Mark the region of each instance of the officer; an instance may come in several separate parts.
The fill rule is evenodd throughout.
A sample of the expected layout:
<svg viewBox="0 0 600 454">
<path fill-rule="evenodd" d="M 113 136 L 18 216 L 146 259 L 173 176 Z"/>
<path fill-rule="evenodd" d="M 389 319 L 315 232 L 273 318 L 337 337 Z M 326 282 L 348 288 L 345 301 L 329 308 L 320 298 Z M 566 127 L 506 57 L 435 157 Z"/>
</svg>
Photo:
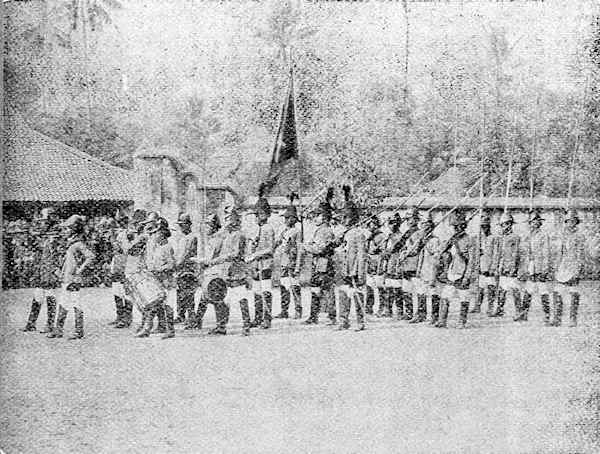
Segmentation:
<svg viewBox="0 0 600 454">
<path fill-rule="evenodd" d="M 296 265 L 298 254 L 298 249 L 301 243 L 301 232 L 297 225 L 299 220 L 296 207 L 293 203 L 297 195 L 292 193 L 289 198 L 290 202 L 283 215 L 285 222 L 285 227 L 278 237 L 275 254 L 278 259 L 278 265 L 277 269 L 280 281 L 281 301 L 281 313 L 275 318 L 289 318 L 289 312 L 290 300 L 293 299 L 295 310 L 294 319 L 300 319 L 302 315 L 301 292 L 296 273 Z M 274 272 L 276 271 L 274 263 Z"/>
<path fill-rule="evenodd" d="M 194 302 L 194 295 L 198 284 L 196 278 L 196 265 L 190 258 L 197 256 L 197 237 L 191 233 L 192 222 L 189 214 L 183 213 L 179 217 L 177 223 L 179 227 L 181 234 L 177 239 L 175 246 L 175 262 L 177 297 L 177 318 L 174 323 L 181 323 L 186 322 L 186 328 L 190 329 L 195 327 L 197 323 Z"/>
<path fill-rule="evenodd" d="M 500 317 L 504 316 L 504 307 L 506 300 L 506 294 L 510 291 L 513 297 L 515 308 L 515 314 L 520 314 L 521 310 L 520 295 L 520 285 L 516 279 L 519 267 L 519 257 L 521 248 L 520 241 L 520 237 L 513 232 L 514 218 L 508 211 L 504 212 L 499 221 L 502 232 L 498 239 L 498 245 L 495 256 L 492 260 L 492 267 L 494 274 L 498 279 L 498 289 L 496 297 L 497 301 L 497 307 L 491 317 Z"/>
<path fill-rule="evenodd" d="M 494 275 L 492 264 L 493 257 L 498 254 L 498 248 L 499 244 L 497 236 L 491 233 L 491 219 L 488 212 L 483 212 L 480 218 L 480 249 L 479 272 L 478 288 L 479 288 L 477 300 L 471 312 L 474 313 L 480 313 L 483 302 L 487 298 L 487 308 L 486 312 L 487 316 L 493 315 L 493 310 L 497 284 L 497 279 Z"/>
<path fill-rule="evenodd" d="M 52 332 L 55 319 L 57 304 L 57 293 L 60 286 L 59 272 L 62 260 L 61 254 L 60 233 L 53 216 L 54 211 L 50 208 L 46 208 L 41 211 L 41 216 L 37 221 L 39 230 L 36 232 L 38 249 L 36 273 L 34 294 L 28 321 L 23 331 L 35 331 L 37 319 L 40 311 L 41 306 L 45 301 L 47 310 L 47 320 L 46 327 L 39 332 L 44 333 L 48 333 Z"/>
<path fill-rule="evenodd" d="M 329 188 L 324 201 L 320 202 L 314 213 L 314 221 L 316 228 L 310 240 L 302 246 L 307 253 L 312 255 L 311 296 L 310 314 L 303 324 L 318 324 L 318 318 L 321 305 L 328 310 L 329 321 L 328 325 L 336 325 L 336 311 L 333 290 L 334 266 L 332 258 L 334 251 L 335 236 L 330 226 L 332 214 L 331 200 L 333 196 L 333 189 Z"/>
<path fill-rule="evenodd" d="M 56 324 L 52 332 L 48 334 L 48 338 L 59 338 L 63 336 L 63 332 L 64 326 L 69 309 L 73 308 L 74 313 L 75 329 L 74 333 L 68 338 L 72 340 L 84 338 L 84 313 L 80 306 L 79 295 L 79 291 L 83 282 L 82 275 L 92 265 L 94 258 L 94 254 L 85 243 L 83 235 L 84 229 L 84 218 L 78 215 L 72 215 L 62 224 L 66 231 L 66 251 L 60 274 L 61 278 L 62 297 L 58 309 L 58 314 L 56 320 Z"/>
<path fill-rule="evenodd" d="M 565 226 L 563 233 L 560 238 L 557 246 L 556 265 L 555 264 L 556 273 L 555 277 L 556 283 L 554 294 L 554 315 L 551 326 L 561 326 L 562 320 L 563 300 L 570 296 L 570 327 L 577 327 L 577 319 L 580 300 L 580 293 L 579 282 L 583 276 L 585 260 L 585 235 L 578 230 L 580 219 L 576 210 L 570 209 L 567 213 L 564 220 Z"/>
<path fill-rule="evenodd" d="M 454 301 L 460 303 L 459 328 L 465 328 L 471 295 L 471 287 L 478 275 L 476 267 L 478 248 L 476 239 L 466 234 L 467 223 L 464 212 L 452 212 L 449 223 L 453 230 L 452 236 L 440 247 L 441 257 L 440 267 L 444 269 L 444 280 L 445 284 L 441 292 L 441 298 L 439 319 L 435 326 L 441 328 L 446 328 L 450 303 Z"/>
<path fill-rule="evenodd" d="M 263 183 L 259 189 L 259 196 L 255 208 L 255 213 L 258 226 L 258 233 L 250 245 L 249 252 L 246 258 L 246 262 L 252 265 L 254 271 L 252 288 L 254 293 L 255 311 L 255 316 L 251 327 L 256 327 L 260 326 L 263 330 L 271 327 L 272 311 L 272 303 L 271 282 L 273 259 L 273 255 L 275 247 L 275 232 L 272 226 L 268 222 L 271 212 L 271 208 L 268 201 L 265 196 L 265 186 Z"/>
<path fill-rule="evenodd" d="M 387 307 L 391 302 L 391 292 L 384 288 L 385 284 L 385 268 L 382 255 L 384 251 L 388 237 L 381 229 L 381 223 L 377 215 L 373 215 L 369 220 L 367 226 L 368 231 L 367 250 L 367 268 L 366 283 L 367 297 L 366 310 L 367 314 L 373 314 L 373 308 L 376 304 L 379 308 L 378 314 L 384 312 L 384 308 L 382 304 L 382 294 Z"/>
<path fill-rule="evenodd" d="M 427 298 L 431 297 L 431 318 L 430 322 L 433 326 L 438 321 L 440 304 L 440 287 L 437 281 L 437 268 L 440 256 L 440 239 L 433 233 L 435 226 L 431 215 L 428 211 L 422 217 L 418 228 L 423 232 L 422 240 L 420 241 L 417 259 L 417 265 L 415 287 L 415 292 L 417 295 L 417 311 L 413 318 L 409 323 L 418 323 L 426 320 L 427 310 Z"/>
<path fill-rule="evenodd" d="M 346 230 L 341 239 L 342 250 L 341 265 L 341 275 L 342 283 L 339 287 L 339 305 L 340 323 L 337 330 L 345 330 L 350 327 L 349 316 L 352 301 L 354 300 L 357 320 L 357 331 L 365 330 L 364 317 L 364 307 L 361 289 L 366 281 L 366 239 L 362 229 L 357 226 L 359 219 L 359 210 L 353 203 L 347 203 L 343 210 L 342 221 Z"/>
<path fill-rule="evenodd" d="M 529 217 L 529 233 L 521 242 L 520 261 L 520 265 L 518 277 L 523 286 L 521 310 L 514 318 L 515 321 L 526 321 L 531 303 L 533 295 L 537 293 L 540 297 L 544 315 L 544 321 L 547 326 L 550 321 L 550 288 L 549 283 L 551 279 L 552 266 L 551 253 L 551 241 L 549 235 L 541 230 L 543 219 L 540 214 L 539 210 L 534 210 Z"/>
<path fill-rule="evenodd" d="M 381 257 L 379 268 L 384 274 L 384 280 L 383 293 L 380 294 L 383 301 L 377 314 L 379 316 L 392 316 L 393 308 L 395 305 L 397 309 L 397 319 L 401 320 L 403 316 L 404 306 L 404 300 L 402 292 L 401 270 L 398 266 L 398 259 L 401 247 L 405 239 L 401 230 L 403 219 L 399 212 L 387 220 L 388 229 Z"/>
</svg>

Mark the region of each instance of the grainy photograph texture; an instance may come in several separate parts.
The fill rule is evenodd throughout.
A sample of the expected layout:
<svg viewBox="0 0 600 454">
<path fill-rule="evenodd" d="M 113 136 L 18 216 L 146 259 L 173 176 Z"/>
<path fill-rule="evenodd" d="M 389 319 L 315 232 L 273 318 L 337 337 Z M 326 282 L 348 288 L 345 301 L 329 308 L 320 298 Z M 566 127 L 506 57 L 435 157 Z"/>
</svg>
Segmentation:
<svg viewBox="0 0 600 454">
<path fill-rule="evenodd" d="M 590 0 L 502 1 L 116 0 L 2 0 L 2 284 L 0 310 L 0 453 L 599 453 L 600 442 L 600 3 Z"/>
</svg>

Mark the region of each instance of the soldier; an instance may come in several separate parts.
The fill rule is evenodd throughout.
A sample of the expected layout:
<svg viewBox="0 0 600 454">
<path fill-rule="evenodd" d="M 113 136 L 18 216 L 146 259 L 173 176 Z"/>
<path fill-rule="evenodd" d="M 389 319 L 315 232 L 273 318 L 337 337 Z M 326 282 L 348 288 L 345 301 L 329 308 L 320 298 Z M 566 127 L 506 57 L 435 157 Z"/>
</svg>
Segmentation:
<svg viewBox="0 0 600 454">
<path fill-rule="evenodd" d="M 250 245 L 249 253 L 246 258 L 246 262 L 252 265 L 254 269 L 253 284 L 252 286 L 254 294 L 255 310 L 255 316 L 251 326 L 256 327 L 260 326 L 263 329 L 271 328 L 272 308 L 271 278 L 272 274 L 273 254 L 275 246 L 275 232 L 272 226 L 268 222 L 271 213 L 271 209 L 267 199 L 264 196 L 265 187 L 263 183 L 259 189 L 259 196 L 255 208 L 255 212 L 258 225 L 258 231 L 257 235 Z"/>
<path fill-rule="evenodd" d="M 508 212 L 504 212 L 500 220 L 500 226 L 503 232 L 498 239 L 498 245 L 495 255 L 492 260 L 492 267 L 494 274 L 498 279 L 498 288 L 496 297 L 497 303 L 496 309 L 491 317 L 500 317 L 504 316 L 504 307 L 506 300 L 506 293 L 511 290 L 515 307 L 515 314 L 521 313 L 520 292 L 520 285 L 516 279 L 519 268 L 520 242 L 520 237 L 512 232 L 514 221 L 512 215 Z"/>
<path fill-rule="evenodd" d="M 143 231 L 147 239 L 144 252 L 144 263 L 145 269 L 149 269 L 150 265 L 149 261 L 153 251 L 157 237 L 156 235 L 153 235 L 149 232 L 153 231 L 159 222 L 160 216 L 158 212 L 152 211 L 148 213 L 146 220 L 142 221 Z M 149 316 L 151 319 L 149 326 L 153 327 L 153 321 L 155 317 L 157 320 L 157 326 L 151 330 L 150 334 L 162 334 L 167 333 L 165 305 L 163 304 L 158 304 L 149 312 Z M 165 291 L 170 290 L 172 289 L 165 287 Z"/>
<path fill-rule="evenodd" d="M 60 237 L 60 233 L 54 222 L 53 212 L 50 208 L 46 208 L 41 211 L 41 217 L 38 221 L 39 227 L 39 231 L 37 232 L 39 253 L 37 257 L 37 277 L 35 280 L 37 285 L 35 289 L 28 321 L 23 331 L 35 331 L 36 327 L 36 323 L 40 310 L 41 306 L 45 301 L 47 310 L 47 320 L 46 327 L 39 332 L 44 333 L 50 333 L 53 329 L 57 305 L 57 291 L 60 287 L 59 273 L 61 264 Z"/>
<path fill-rule="evenodd" d="M 397 309 L 397 319 L 401 320 L 403 316 L 404 306 L 404 299 L 402 291 L 402 279 L 401 269 L 397 266 L 400 250 L 405 240 L 404 234 L 400 230 L 403 220 L 400 214 L 398 213 L 388 219 L 389 232 L 385 240 L 384 246 L 379 269 L 384 271 L 384 293 L 382 293 L 384 312 L 379 316 L 392 315 L 392 311 L 394 304 Z"/>
<path fill-rule="evenodd" d="M 221 231 L 221 225 L 217 214 L 212 214 L 206 220 L 206 245 L 203 256 L 196 257 L 193 261 L 200 264 L 205 264 L 219 256 L 221 249 L 223 240 L 225 233 Z M 198 302 L 198 307 L 196 315 L 196 328 L 202 330 L 203 320 L 207 307 L 209 303 L 214 305 L 217 323 L 217 327 L 209 332 L 209 334 L 224 334 L 220 331 L 225 331 L 226 325 L 222 323 L 224 308 L 223 309 L 224 301 L 211 299 L 208 295 L 204 293 L 203 288 L 199 288 L 195 295 Z M 207 277 L 205 272 L 207 267 L 198 265 L 199 281 L 204 281 Z"/>
<path fill-rule="evenodd" d="M 514 318 L 515 321 L 526 321 L 533 294 L 539 294 L 544 314 L 544 321 L 547 326 L 550 321 L 550 293 L 549 282 L 551 278 L 551 241 L 549 235 L 541 230 L 543 222 L 543 218 L 538 210 L 534 210 L 529 217 L 530 233 L 521 241 L 520 264 L 518 278 L 523 285 L 521 311 Z"/>
<path fill-rule="evenodd" d="M 303 324 L 318 324 L 318 317 L 321 304 L 328 309 L 329 325 L 336 325 L 336 311 L 333 291 L 334 265 L 332 259 L 334 248 L 335 237 L 330 225 L 332 214 L 331 200 L 333 196 L 333 189 L 329 187 L 325 200 L 318 205 L 314 212 L 316 229 L 311 239 L 303 245 L 304 250 L 312 255 L 311 296 L 310 314 Z"/>
<path fill-rule="evenodd" d="M 290 300 L 293 299 L 295 310 L 294 319 L 300 319 L 302 315 L 301 290 L 297 278 L 295 265 L 297 261 L 298 249 L 301 242 L 301 232 L 297 225 L 299 220 L 296 207 L 293 204 L 294 199 L 298 195 L 292 194 L 289 199 L 290 203 L 283 214 L 285 221 L 285 228 L 280 234 L 276 244 L 276 251 L 275 253 L 278 258 L 278 271 L 281 284 L 281 312 L 276 318 L 289 318 L 289 310 Z"/>
<path fill-rule="evenodd" d="M 94 254 L 85 243 L 83 238 L 84 226 L 84 220 L 81 216 L 73 215 L 62 224 L 66 231 L 67 240 L 66 245 L 67 247 L 62 267 L 60 274 L 61 278 L 61 285 L 63 292 L 54 329 L 48 335 L 49 338 L 62 338 L 64 326 L 70 307 L 74 309 L 75 331 L 68 339 L 72 340 L 84 338 L 84 314 L 79 305 L 79 291 L 83 283 L 82 274 L 92 265 L 94 258 Z"/>
<path fill-rule="evenodd" d="M 465 328 L 469 309 L 470 289 L 477 276 L 476 266 L 478 250 L 476 239 L 466 234 L 467 222 L 463 212 L 454 212 L 450 217 L 449 225 L 454 229 L 453 235 L 440 247 L 440 268 L 442 268 L 441 281 L 445 284 L 441 292 L 441 298 L 439 318 L 435 326 L 441 328 L 446 328 L 450 302 L 455 301 L 460 303 L 459 328 Z"/>
<path fill-rule="evenodd" d="M 419 228 L 423 233 L 422 239 L 419 245 L 419 250 L 417 258 L 417 266 L 415 286 L 415 291 L 417 295 L 417 311 L 412 320 L 408 323 L 417 323 L 425 321 L 427 317 L 427 297 L 431 297 L 431 318 L 430 322 L 433 326 L 438 322 L 440 303 L 440 289 L 437 280 L 437 271 L 440 255 L 440 241 L 438 237 L 433 234 L 435 226 L 431 215 L 428 211 L 423 216 L 420 222 Z"/>
<path fill-rule="evenodd" d="M 381 296 L 385 293 L 384 300 L 388 304 L 390 304 L 390 292 L 384 288 L 385 282 L 384 264 L 382 254 L 385 248 L 387 240 L 387 235 L 381 229 L 381 223 L 377 215 L 373 215 L 369 220 L 367 226 L 368 230 L 367 251 L 367 272 L 366 279 L 367 299 L 366 310 L 367 314 L 373 314 L 373 308 L 376 303 L 379 308 L 378 314 L 384 312 Z"/>
<path fill-rule="evenodd" d="M 494 275 L 494 271 L 492 265 L 492 260 L 498 253 L 497 249 L 499 244 L 497 235 L 492 235 L 491 230 L 491 219 L 489 213 L 483 212 L 480 218 L 480 246 L 479 275 L 478 286 L 479 290 L 477 300 L 471 312 L 474 313 L 480 313 L 484 299 L 487 299 L 487 316 L 493 315 L 493 309 L 497 284 L 497 279 Z"/>
<path fill-rule="evenodd" d="M 191 233 L 192 222 L 189 214 L 181 213 L 177 222 L 182 235 L 177 240 L 175 248 L 176 253 L 175 256 L 177 299 L 177 318 L 174 323 L 181 323 L 186 322 L 186 329 L 195 328 L 197 323 L 194 302 L 194 296 L 197 285 L 195 264 L 190 258 L 197 256 L 197 237 Z"/>
<path fill-rule="evenodd" d="M 198 262 L 207 267 L 223 266 L 222 274 L 226 281 L 227 287 L 227 293 L 223 303 L 217 306 L 217 326 L 210 334 L 225 335 L 230 312 L 230 305 L 235 302 L 239 303 L 243 322 L 242 335 L 247 336 L 250 332 L 251 322 L 248 301 L 250 290 L 248 286 L 248 274 L 247 265 L 244 259 L 246 247 L 246 237 L 241 231 L 241 216 L 234 206 L 227 210 L 225 217 L 225 232 L 223 232 L 222 242 L 216 258 Z"/>
<path fill-rule="evenodd" d="M 550 326 L 560 326 L 562 322 L 563 299 L 570 296 L 570 327 L 577 327 L 577 319 L 580 300 L 580 295 L 579 282 L 583 275 L 584 270 L 585 250 L 585 235 L 577 230 L 580 220 L 576 210 L 570 209 L 567 213 L 564 221 L 565 225 L 565 229 L 559 240 L 555 265 L 556 273 L 555 277 L 556 283 L 556 287 L 554 293 L 554 316 Z"/>
<path fill-rule="evenodd" d="M 131 293 L 126 291 L 126 280 L 125 273 L 127 262 L 127 255 L 124 249 L 127 243 L 128 232 L 127 227 L 129 220 L 127 216 L 118 211 L 116 215 L 116 221 L 117 225 L 113 237 L 112 251 L 113 255 L 110 263 L 111 283 L 115 304 L 116 314 L 116 319 L 109 325 L 113 325 L 117 328 L 125 328 L 130 326 L 132 321 L 133 304 Z"/>
<path fill-rule="evenodd" d="M 158 220 L 147 229 L 147 233 L 152 237 L 152 247 L 146 250 L 146 269 L 151 272 L 165 290 L 167 294 L 173 287 L 173 274 L 175 267 L 175 259 L 173 249 L 168 240 L 171 234 L 168 223 L 164 218 L 158 218 Z M 170 304 L 168 296 L 167 296 L 156 302 L 156 306 L 162 306 L 165 314 L 165 331 L 161 339 L 173 338 L 175 336 L 174 323 L 174 311 Z M 147 337 L 151 334 L 152 322 L 152 318 L 148 317 L 146 325 L 142 331 L 136 337 Z"/>
<path fill-rule="evenodd" d="M 357 226 L 359 219 L 359 215 L 358 208 L 353 204 L 347 204 L 343 210 L 343 223 L 346 229 L 341 241 L 342 246 L 341 275 L 342 283 L 339 288 L 339 304 L 340 324 L 337 330 L 344 330 L 350 328 L 349 315 L 352 301 L 355 301 L 355 306 L 357 321 L 357 331 L 361 331 L 365 329 L 364 318 L 365 317 L 363 303 L 361 288 L 366 283 L 366 239 L 362 230 Z"/>
</svg>

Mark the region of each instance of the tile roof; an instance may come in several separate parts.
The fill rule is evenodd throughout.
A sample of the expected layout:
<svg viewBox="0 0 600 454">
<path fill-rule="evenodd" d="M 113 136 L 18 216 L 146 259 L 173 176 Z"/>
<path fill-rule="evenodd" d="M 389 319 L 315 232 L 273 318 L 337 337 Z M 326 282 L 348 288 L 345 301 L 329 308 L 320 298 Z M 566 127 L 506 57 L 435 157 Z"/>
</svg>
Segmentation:
<svg viewBox="0 0 600 454">
<path fill-rule="evenodd" d="M 133 172 L 109 164 L 99 159 L 68 146 L 29 127 L 19 115 L 14 113 L 5 113 L 4 121 L 3 200 L 8 201 L 62 201 L 109 200 L 130 201 L 134 199 L 137 187 Z"/>
</svg>

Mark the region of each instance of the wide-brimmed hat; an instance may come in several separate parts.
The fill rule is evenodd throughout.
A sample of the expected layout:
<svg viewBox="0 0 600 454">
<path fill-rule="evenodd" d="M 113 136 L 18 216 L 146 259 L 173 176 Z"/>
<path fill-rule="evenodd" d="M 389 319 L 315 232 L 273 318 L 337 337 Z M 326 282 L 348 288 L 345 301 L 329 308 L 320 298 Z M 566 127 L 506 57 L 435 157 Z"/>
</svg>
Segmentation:
<svg viewBox="0 0 600 454">
<path fill-rule="evenodd" d="M 514 219 L 511 213 L 507 211 L 505 211 L 502 215 L 499 221 L 500 226 L 501 225 L 507 223 L 514 224 Z"/>
<path fill-rule="evenodd" d="M 450 216 L 449 217 L 449 225 L 454 226 L 465 224 L 466 224 L 466 217 L 464 211 L 457 210 L 457 211 L 452 212 Z"/>
<path fill-rule="evenodd" d="M 147 232 L 149 234 L 153 234 L 161 230 L 167 234 L 167 236 L 170 236 L 170 231 L 168 221 L 164 218 L 160 217 L 156 220 L 155 224 L 150 227 Z"/>
<path fill-rule="evenodd" d="M 573 209 L 569 209 L 565 215 L 564 221 L 566 222 L 572 220 L 578 222 L 576 223 L 580 223 L 580 218 L 578 215 L 577 210 Z"/>
<path fill-rule="evenodd" d="M 205 222 L 207 226 L 211 227 L 213 229 L 218 231 L 221 227 L 221 223 L 217 214 L 212 214 L 207 217 Z"/>
<path fill-rule="evenodd" d="M 480 225 L 483 226 L 490 226 L 491 224 L 491 216 L 489 212 L 485 211 L 481 213 L 480 220 Z"/>
<path fill-rule="evenodd" d="M 434 223 L 432 215 L 430 211 L 426 211 L 428 212 L 423 213 L 420 218 L 419 223 L 423 225 L 427 224 L 429 225 L 433 225 Z"/>
<path fill-rule="evenodd" d="M 141 223 L 145 225 L 146 224 L 148 224 L 156 222 L 160 219 L 160 216 L 158 212 L 154 211 L 150 211 L 149 213 L 148 211 L 146 218 Z"/>
<path fill-rule="evenodd" d="M 271 214 L 271 208 L 269 203 L 266 197 L 267 185 L 266 183 L 262 183 L 259 187 L 258 192 L 258 198 L 253 210 L 256 215 L 260 211 L 262 211 L 269 215 Z"/>
<path fill-rule="evenodd" d="M 61 225 L 63 227 L 74 229 L 82 229 L 85 223 L 85 218 L 79 215 L 75 214 L 65 220 Z"/>
<path fill-rule="evenodd" d="M 133 213 L 131 217 L 131 222 L 135 224 L 139 224 L 143 222 L 146 218 L 146 214 L 145 210 L 140 209 L 136 209 Z"/>
<path fill-rule="evenodd" d="M 288 196 L 289 204 L 286 208 L 282 216 L 286 219 L 293 218 L 297 220 L 298 220 L 297 207 L 293 204 L 294 200 L 298 199 L 298 195 L 296 193 L 292 193 Z"/>
<path fill-rule="evenodd" d="M 191 225 L 192 223 L 191 216 L 187 213 L 181 213 L 179 216 L 177 221 L 176 222 L 177 224 L 182 225 Z"/>
<path fill-rule="evenodd" d="M 529 212 L 529 217 L 528 222 L 530 223 L 534 221 L 544 221 L 544 219 L 541 215 L 541 211 L 536 209 Z"/>
<path fill-rule="evenodd" d="M 405 214 L 404 219 L 407 220 L 411 219 L 418 220 L 419 218 L 419 212 L 418 208 L 414 207 L 410 207 Z"/>
</svg>

